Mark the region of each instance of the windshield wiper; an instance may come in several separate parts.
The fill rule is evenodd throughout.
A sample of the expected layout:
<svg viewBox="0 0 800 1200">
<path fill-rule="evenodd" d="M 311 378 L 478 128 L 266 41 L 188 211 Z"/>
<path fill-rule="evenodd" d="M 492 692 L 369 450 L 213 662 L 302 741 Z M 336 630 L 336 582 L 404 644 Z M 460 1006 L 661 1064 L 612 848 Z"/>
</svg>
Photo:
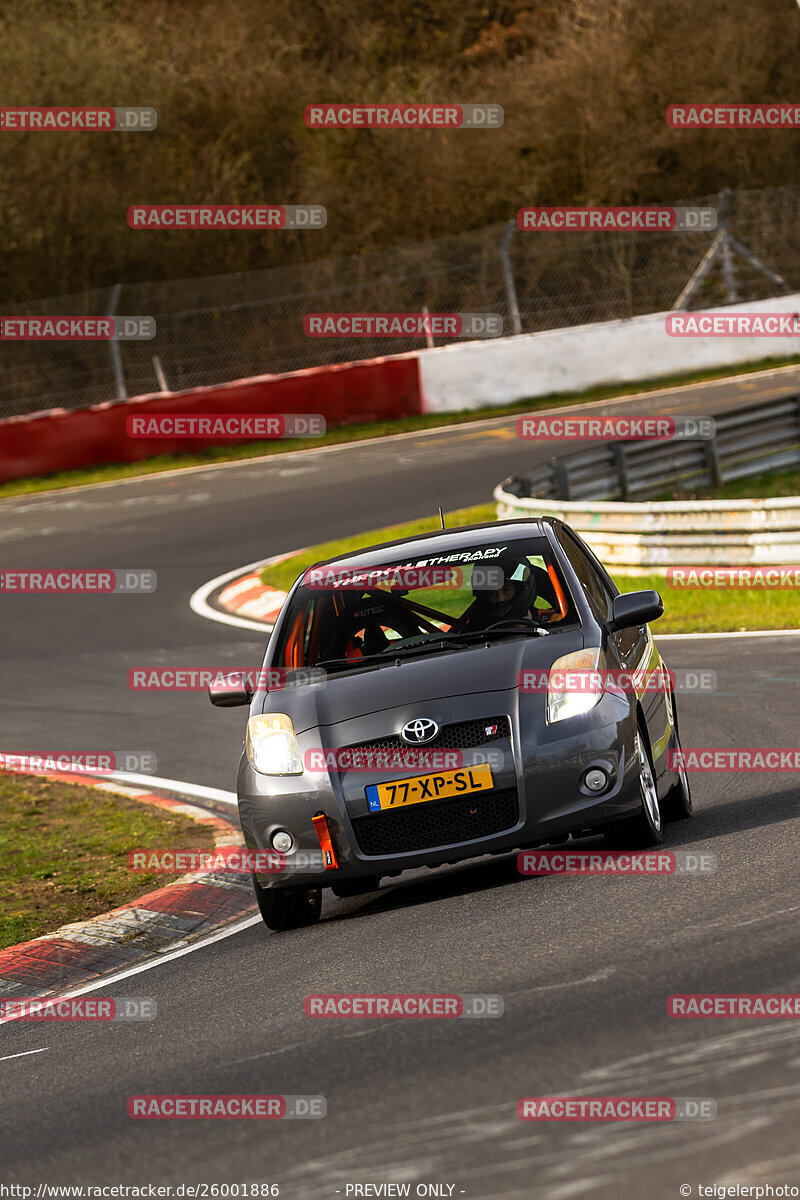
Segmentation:
<svg viewBox="0 0 800 1200">
<path fill-rule="evenodd" d="M 314 666 L 319 668 L 338 669 L 348 667 L 357 667 L 365 664 L 378 663 L 394 663 L 396 655 L 385 653 L 378 653 L 354 658 L 341 658 L 317 661 Z"/>
<path fill-rule="evenodd" d="M 436 638 L 410 646 L 400 647 L 356 658 L 342 658 L 318 661 L 314 666 L 319 667 L 337 669 L 345 667 L 357 667 L 363 664 L 396 664 L 400 658 L 425 650 L 432 646 L 448 648 L 459 648 L 463 643 L 456 640 L 455 635 L 445 635 L 440 638 Z"/>
<path fill-rule="evenodd" d="M 550 631 L 542 626 L 533 627 L 527 626 L 519 628 L 501 628 L 482 630 L 474 630 L 459 632 L 449 635 L 454 638 L 458 638 L 464 641 L 474 641 L 509 635 L 515 636 L 526 635 L 549 636 Z"/>
</svg>

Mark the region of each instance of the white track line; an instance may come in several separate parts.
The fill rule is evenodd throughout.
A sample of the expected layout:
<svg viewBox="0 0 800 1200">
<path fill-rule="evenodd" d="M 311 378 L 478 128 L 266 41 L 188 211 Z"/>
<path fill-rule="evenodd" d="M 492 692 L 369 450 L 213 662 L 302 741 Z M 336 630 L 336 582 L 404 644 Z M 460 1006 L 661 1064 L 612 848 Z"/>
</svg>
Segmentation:
<svg viewBox="0 0 800 1200">
<path fill-rule="evenodd" d="M 150 790 L 156 790 L 160 787 L 166 790 L 181 793 L 203 799 L 211 800 L 236 808 L 238 803 L 236 794 L 224 790 L 151 775 L 135 774 L 120 772 L 111 772 L 96 776 L 92 776 L 127 784 L 141 786 Z"/>
<path fill-rule="evenodd" d="M 143 963 L 74 989 L 67 989 L 58 995 L 75 996 L 105 988 L 119 981 L 213 944 L 262 922 L 259 915 L 245 918 L 189 945 L 165 952 Z M 212 799 L 236 807 L 237 795 L 223 790 L 166 778 L 114 772 L 101 777 L 125 783 L 144 785 L 155 790 L 159 786 L 169 790 L 204 799 Z M 0 1019 L 0 1025 L 11 1023 Z M 28 1053 L 37 1053 L 42 1051 L 29 1051 Z"/>
<path fill-rule="evenodd" d="M 208 604 L 207 599 L 210 594 L 224 586 L 228 582 L 252 572 L 277 563 L 304 552 L 308 547 L 254 562 L 219 576 L 203 585 L 194 592 L 190 599 L 190 609 L 199 616 L 225 624 L 257 631 L 263 635 L 271 634 L 272 626 L 219 611 Z"/>
<path fill-rule="evenodd" d="M 778 630 L 764 630 L 730 631 L 711 633 L 658 634 L 657 627 L 654 634 L 659 643 L 668 640 L 704 640 L 725 638 L 730 639 L 736 638 L 743 639 L 754 637 L 792 637 L 800 635 L 800 629 Z"/>
<path fill-rule="evenodd" d="M 5 1061 L 19 1057 L 41 1053 L 46 1051 L 50 1048 L 47 1047 L 43 1048 L 21 1052 L 1 1057 L 0 1056 L 0 1061 Z"/>
<path fill-rule="evenodd" d="M 180 947 L 160 954 L 142 963 L 111 975 L 73 989 L 68 988 L 53 994 L 53 997 L 64 998 L 77 996 L 100 990 L 104 990 L 119 981 L 141 973 L 235 935 L 245 929 L 261 923 L 260 915 L 243 918 L 235 924 L 227 926 L 190 945 Z M 11 1017 L 0 1020 L 0 1026 L 13 1023 L 21 1018 Z M 47 1000 L 45 996 L 36 999 Z M 37 1053 L 41 1051 L 26 1052 Z"/>
</svg>

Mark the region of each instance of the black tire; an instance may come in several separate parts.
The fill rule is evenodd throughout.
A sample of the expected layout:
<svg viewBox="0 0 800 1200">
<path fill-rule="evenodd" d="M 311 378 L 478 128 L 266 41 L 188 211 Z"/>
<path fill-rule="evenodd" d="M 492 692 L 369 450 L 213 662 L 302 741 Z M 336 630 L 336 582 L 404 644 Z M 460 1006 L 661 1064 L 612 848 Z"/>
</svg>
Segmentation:
<svg viewBox="0 0 800 1200">
<path fill-rule="evenodd" d="M 320 888 L 264 888 L 258 882 L 254 875 L 252 881 L 260 914 L 267 927 L 272 931 L 281 932 L 314 924 L 320 919 L 322 894 Z"/>
<path fill-rule="evenodd" d="M 679 778 L 667 794 L 662 803 L 662 817 L 665 822 L 673 822 L 688 819 L 693 815 L 693 803 L 688 775 L 685 769 L 682 765 L 679 769 Z M 670 694 L 670 698 L 672 706 L 674 721 L 674 749 L 680 752 L 681 746 L 678 724 L 677 708 L 675 702 L 674 695 Z"/>
<path fill-rule="evenodd" d="M 634 817 L 618 822 L 605 830 L 605 841 L 610 848 L 629 849 L 645 849 L 660 844 L 663 839 L 663 819 L 658 797 L 649 745 L 639 719 L 634 746 L 639 762 L 640 809 Z"/>
</svg>

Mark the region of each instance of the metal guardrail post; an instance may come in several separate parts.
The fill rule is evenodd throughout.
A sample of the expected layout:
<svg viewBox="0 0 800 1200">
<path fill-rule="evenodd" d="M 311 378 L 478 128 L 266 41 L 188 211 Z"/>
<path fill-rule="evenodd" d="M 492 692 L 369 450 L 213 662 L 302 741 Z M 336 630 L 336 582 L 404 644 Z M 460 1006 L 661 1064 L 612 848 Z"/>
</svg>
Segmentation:
<svg viewBox="0 0 800 1200">
<path fill-rule="evenodd" d="M 512 219 L 507 222 L 502 242 L 500 252 L 505 288 L 507 301 L 512 327 L 512 332 L 516 335 L 522 333 L 522 326 L 515 284 L 510 259 L 510 249 L 511 241 L 517 226 L 516 220 Z"/>
<path fill-rule="evenodd" d="M 109 343 L 109 347 L 117 395 L 117 399 L 124 400 L 128 398 L 119 342 L 113 338 Z M 122 285 L 117 283 L 112 289 L 107 312 L 107 316 L 114 316 L 117 311 Z"/>
<path fill-rule="evenodd" d="M 621 498 L 623 502 L 629 501 L 631 497 L 630 485 L 624 443 L 618 443 L 612 444 L 612 451 L 617 473 Z"/>
<path fill-rule="evenodd" d="M 715 437 L 704 443 L 706 460 L 709 472 L 710 484 L 715 487 L 721 486 L 724 481 L 724 477 L 721 464 L 719 452 Z"/>
<path fill-rule="evenodd" d="M 561 500 L 571 500 L 571 493 L 569 475 L 567 464 L 562 460 L 554 458 L 550 460 L 550 464 L 557 498 Z"/>
</svg>

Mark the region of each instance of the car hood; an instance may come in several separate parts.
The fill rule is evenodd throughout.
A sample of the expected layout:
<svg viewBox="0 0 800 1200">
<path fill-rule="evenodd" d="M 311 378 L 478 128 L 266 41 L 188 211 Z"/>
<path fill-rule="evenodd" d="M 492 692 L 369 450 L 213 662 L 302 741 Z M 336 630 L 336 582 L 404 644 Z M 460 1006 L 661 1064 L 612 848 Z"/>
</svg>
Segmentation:
<svg viewBox="0 0 800 1200">
<path fill-rule="evenodd" d="M 255 697 L 252 713 L 283 712 L 290 716 L 297 733 L 402 706 L 469 694 L 516 689 L 519 675 L 523 670 L 548 669 L 559 656 L 584 648 L 581 630 L 574 628 L 563 633 L 506 640 L 458 650 L 438 652 L 402 660 L 399 666 L 388 666 L 335 676 L 322 682 L 274 691 Z"/>
</svg>

